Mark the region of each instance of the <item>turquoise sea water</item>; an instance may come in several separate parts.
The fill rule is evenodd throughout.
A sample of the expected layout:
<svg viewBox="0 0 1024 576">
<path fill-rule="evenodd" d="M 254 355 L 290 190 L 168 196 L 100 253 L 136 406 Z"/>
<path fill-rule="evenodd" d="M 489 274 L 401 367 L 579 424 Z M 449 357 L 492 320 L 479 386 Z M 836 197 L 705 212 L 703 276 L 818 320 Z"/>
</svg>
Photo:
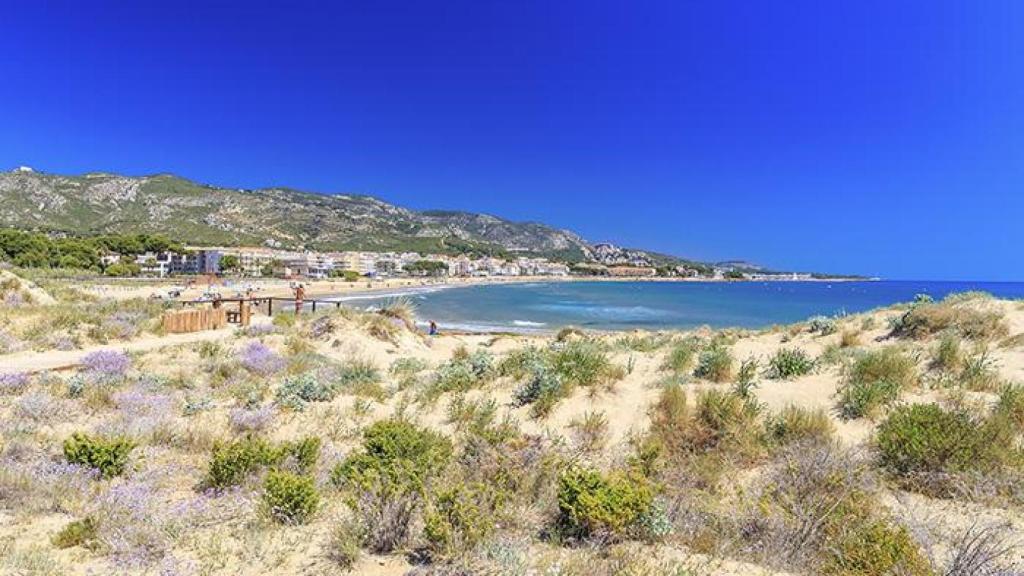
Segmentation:
<svg viewBox="0 0 1024 576">
<path fill-rule="evenodd" d="M 419 322 L 436 321 L 441 328 L 478 331 L 548 331 L 570 325 L 605 330 L 690 328 L 699 326 L 755 328 L 804 320 L 811 316 L 859 312 L 913 299 L 916 294 L 924 293 L 938 299 L 955 292 L 982 290 L 1005 298 L 1024 298 L 1024 283 L 903 281 L 847 282 L 548 282 L 411 289 L 403 294 L 415 303 Z M 392 292 L 387 294 L 368 294 L 338 298 L 352 306 L 376 307 L 401 293 Z"/>
</svg>

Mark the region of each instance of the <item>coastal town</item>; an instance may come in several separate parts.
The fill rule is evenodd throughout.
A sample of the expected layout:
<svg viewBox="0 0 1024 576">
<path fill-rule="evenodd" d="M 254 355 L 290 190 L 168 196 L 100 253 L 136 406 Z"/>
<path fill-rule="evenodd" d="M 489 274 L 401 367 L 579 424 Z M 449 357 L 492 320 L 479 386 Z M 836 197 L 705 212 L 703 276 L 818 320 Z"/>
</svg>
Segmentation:
<svg viewBox="0 0 1024 576">
<path fill-rule="evenodd" d="M 487 256 L 474 258 L 467 255 L 423 254 L 416 252 L 337 251 L 327 252 L 259 247 L 187 247 L 182 250 L 150 251 L 134 255 L 108 254 L 100 258 L 105 267 L 122 264 L 144 276 L 231 275 L 254 278 L 318 279 L 341 278 L 350 279 L 428 276 L 437 277 L 493 277 L 542 276 L 559 277 L 576 276 L 645 277 L 768 280 L 812 280 L 812 274 L 763 272 L 749 267 L 700 265 L 655 266 L 644 252 L 623 249 L 611 244 L 597 244 L 593 261 L 569 264 L 541 257 L 517 256 L 502 258 Z"/>
</svg>

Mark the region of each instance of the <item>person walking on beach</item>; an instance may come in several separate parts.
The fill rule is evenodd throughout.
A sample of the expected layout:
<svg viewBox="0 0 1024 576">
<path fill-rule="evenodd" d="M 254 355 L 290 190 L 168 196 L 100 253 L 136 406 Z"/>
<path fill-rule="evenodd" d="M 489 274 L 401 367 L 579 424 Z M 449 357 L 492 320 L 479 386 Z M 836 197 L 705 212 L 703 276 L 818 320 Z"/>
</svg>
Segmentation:
<svg viewBox="0 0 1024 576">
<path fill-rule="evenodd" d="M 435 321 L 431 320 L 429 323 L 429 334 L 430 336 L 434 336 L 438 335 L 438 327 Z"/>
<path fill-rule="evenodd" d="M 305 290 L 303 284 L 298 284 L 294 290 L 295 298 L 295 313 L 297 317 L 302 311 L 304 297 L 305 295 Z"/>
</svg>

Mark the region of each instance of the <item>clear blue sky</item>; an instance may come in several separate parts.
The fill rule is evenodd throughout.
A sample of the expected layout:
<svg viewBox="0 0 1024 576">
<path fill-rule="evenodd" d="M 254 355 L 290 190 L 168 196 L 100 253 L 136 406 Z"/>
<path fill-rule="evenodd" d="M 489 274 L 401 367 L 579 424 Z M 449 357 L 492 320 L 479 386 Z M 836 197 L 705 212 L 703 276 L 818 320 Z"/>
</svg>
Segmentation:
<svg viewBox="0 0 1024 576">
<path fill-rule="evenodd" d="M 166 171 L 211 184 L 245 187 L 284 185 L 315 191 L 367 193 L 413 208 L 465 209 L 574 229 L 593 241 L 609 241 L 709 260 L 744 258 L 779 268 L 875 274 L 891 278 L 1024 280 L 1024 1 L 969 1 L 603 2 L 599 1 L 287 2 L 146 2 L 15 2 L 4 5 L 0 34 L 0 168 L 26 164 L 47 172 L 112 171 L 137 175 Z"/>
</svg>

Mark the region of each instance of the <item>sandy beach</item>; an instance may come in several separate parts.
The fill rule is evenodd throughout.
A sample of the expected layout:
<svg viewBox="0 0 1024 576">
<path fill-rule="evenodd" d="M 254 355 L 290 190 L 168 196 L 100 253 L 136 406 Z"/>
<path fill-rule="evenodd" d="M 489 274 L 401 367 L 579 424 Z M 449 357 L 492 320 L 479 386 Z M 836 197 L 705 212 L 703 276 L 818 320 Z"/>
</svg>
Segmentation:
<svg viewBox="0 0 1024 576">
<path fill-rule="evenodd" d="M 0 356 L 0 542 L 7 557 L 45 562 L 59 573 L 153 573 L 173 564 L 206 574 L 372 574 L 394 576 L 415 573 L 408 550 L 438 545 L 423 524 L 437 508 L 439 490 L 497 466 L 500 474 L 522 475 L 487 525 L 485 542 L 508 547 L 539 574 L 556 566 L 605 566 L 608 553 L 537 538 L 558 516 L 558 474 L 579 465 L 608 474 L 636 474 L 637 441 L 660 434 L 669 389 L 683 391 L 689 416 L 678 416 L 679 433 L 714 438 L 712 423 L 697 424 L 711 397 L 747 423 L 727 432 L 729 438 L 655 469 L 659 503 L 682 503 L 698 517 L 668 507 L 669 532 L 648 541 L 614 540 L 610 550 L 640 574 L 659 574 L 676 565 L 711 575 L 800 573 L 800 565 L 785 566 L 729 542 L 754 536 L 728 526 L 741 515 L 777 506 L 762 482 L 779 463 L 795 457 L 785 441 L 761 435 L 787 414 L 802 440 L 831 451 L 852 463 L 872 449 L 880 427 L 899 403 L 966 406 L 981 419 L 1006 399 L 1001 383 L 1024 380 L 1024 308 L 1017 302 L 976 297 L 924 306 L 927 331 L 901 336 L 892 327 L 913 308 L 905 305 L 830 320 L 821 326 L 803 323 L 762 330 L 713 330 L 607 333 L 566 331 L 557 335 L 446 334 L 432 338 L 408 329 L 402 310 L 367 312 L 345 309 L 298 318 L 257 316 L 253 327 L 168 336 L 149 332 L 63 351 L 26 348 Z M 363 434 L 375 422 L 392 422 L 397 416 L 449 438 L 456 450 L 443 484 L 429 484 L 401 547 L 388 552 L 366 548 L 339 562 L 340 529 L 366 511 L 351 504 L 352 488 L 332 481 L 341 462 L 363 450 Z M 307 436 L 319 439 L 318 458 L 308 475 L 320 498 L 311 518 L 283 526 L 263 507 L 265 467 L 241 475 L 228 493 L 210 495 L 200 489 L 217 446 L 254 437 L 279 445 Z M 899 484 L 878 470 L 872 478 L 871 498 L 887 525 L 929 532 L 928 551 L 942 557 L 976 518 L 1001 527 L 1011 537 L 1024 537 L 1024 519 L 1017 504 L 978 497 L 941 497 Z M 66 459 L 61 444 L 74 433 L 130 438 L 133 446 L 124 472 L 114 478 L 92 479 L 52 468 Z M 853 417 L 843 415 L 845 391 L 862 358 L 886 358 L 907 380 L 894 399 Z M 519 458 L 524 445 L 542 455 L 514 464 L 467 464 L 468 448 L 486 437 L 510 458 Z M 55 301 L 6 311 L 2 325 L 14 335 L 32 318 L 59 318 L 62 303 Z M 564 386 L 543 410 L 528 394 L 538 365 L 557 372 Z M 86 517 L 99 524 L 83 543 L 57 546 L 69 525 Z M 938 360 L 947 330 L 971 330 L 958 337 L 958 359 Z M 324 282 L 312 285 L 310 293 L 357 293 L 371 286 Z M 497 560 L 473 546 L 459 552 L 461 559 L 492 567 Z M 374 284 L 373 289 L 395 290 L 425 285 L 419 280 Z M 969 380 L 964 371 L 983 352 L 985 363 Z M 811 550 L 808 562 L 824 562 L 828 546 Z M 264 295 L 288 287 L 267 282 Z M 154 287 L 137 287 L 137 297 Z"/>
</svg>

